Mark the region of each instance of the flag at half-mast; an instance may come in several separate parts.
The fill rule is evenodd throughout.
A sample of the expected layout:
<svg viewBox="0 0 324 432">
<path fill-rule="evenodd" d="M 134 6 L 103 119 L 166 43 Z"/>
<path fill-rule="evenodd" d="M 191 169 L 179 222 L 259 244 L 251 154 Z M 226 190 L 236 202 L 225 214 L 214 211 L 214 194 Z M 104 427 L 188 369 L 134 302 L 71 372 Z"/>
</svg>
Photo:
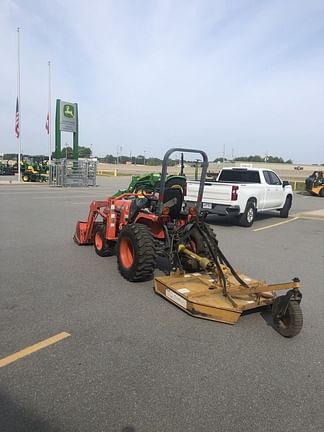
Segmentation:
<svg viewBox="0 0 324 432">
<path fill-rule="evenodd" d="M 47 113 L 46 124 L 45 123 L 45 128 L 47 132 L 47 134 L 49 134 L 50 128 L 50 124 L 49 113 Z"/>
<path fill-rule="evenodd" d="M 20 132 L 20 124 L 19 107 L 19 103 L 18 98 L 17 96 L 16 103 L 16 107 L 15 124 L 15 129 L 16 137 L 19 138 Z"/>
</svg>

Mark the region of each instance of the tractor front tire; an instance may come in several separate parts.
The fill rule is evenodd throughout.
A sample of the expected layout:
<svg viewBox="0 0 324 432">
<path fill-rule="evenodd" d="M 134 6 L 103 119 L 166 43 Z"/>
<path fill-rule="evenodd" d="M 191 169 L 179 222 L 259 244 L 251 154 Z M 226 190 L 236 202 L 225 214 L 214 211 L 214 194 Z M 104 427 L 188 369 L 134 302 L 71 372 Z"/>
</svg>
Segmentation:
<svg viewBox="0 0 324 432">
<path fill-rule="evenodd" d="M 302 311 L 300 305 L 298 301 L 292 300 L 294 301 L 289 301 L 286 312 L 283 316 L 279 317 L 274 313 L 272 315 L 273 317 L 274 327 L 283 337 L 291 338 L 299 334 L 302 328 L 303 324 L 303 318 Z M 276 297 L 278 298 L 274 301 L 280 301 L 280 297 Z M 275 307 L 272 308 L 275 310 Z"/>
<path fill-rule="evenodd" d="M 324 186 L 319 192 L 319 196 L 322 197 L 324 197 Z"/>
<path fill-rule="evenodd" d="M 105 234 L 105 227 L 103 224 L 99 224 L 95 226 L 94 241 L 94 245 L 95 251 L 99 256 L 104 257 L 111 256 L 114 254 L 115 242 L 113 241 L 107 240 Z"/>
<path fill-rule="evenodd" d="M 22 178 L 23 182 L 29 182 L 30 179 L 28 175 L 23 175 Z"/>
<path fill-rule="evenodd" d="M 139 223 L 125 225 L 119 234 L 117 246 L 117 259 L 119 272 L 125 279 L 131 282 L 139 282 L 151 279 L 153 276 L 156 265 L 156 255 L 154 243 L 154 240 L 147 226 Z"/>
</svg>

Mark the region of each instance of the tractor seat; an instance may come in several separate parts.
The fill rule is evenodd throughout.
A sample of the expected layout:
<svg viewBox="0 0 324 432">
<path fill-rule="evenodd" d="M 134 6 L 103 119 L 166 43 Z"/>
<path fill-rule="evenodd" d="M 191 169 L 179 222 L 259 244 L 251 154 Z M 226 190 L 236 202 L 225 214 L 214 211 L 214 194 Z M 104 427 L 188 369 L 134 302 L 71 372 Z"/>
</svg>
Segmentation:
<svg viewBox="0 0 324 432">
<path fill-rule="evenodd" d="M 139 212 L 149 206 L 149 199 L 147 198 L 135 198 L 134 200 L 133 198 L 130 208 L 129 221 L 132 222 L 136 217 Z"/>
<path fill-rule="evenodd" d="M 184 197 L 182 190 L 179 188 L 169 188 L 165 190 L 163 203 L 163 207 L 169 207 L 170 211 L 170 217 L 173 219 L 179 219 L 182 208 Z"/>
</svg>

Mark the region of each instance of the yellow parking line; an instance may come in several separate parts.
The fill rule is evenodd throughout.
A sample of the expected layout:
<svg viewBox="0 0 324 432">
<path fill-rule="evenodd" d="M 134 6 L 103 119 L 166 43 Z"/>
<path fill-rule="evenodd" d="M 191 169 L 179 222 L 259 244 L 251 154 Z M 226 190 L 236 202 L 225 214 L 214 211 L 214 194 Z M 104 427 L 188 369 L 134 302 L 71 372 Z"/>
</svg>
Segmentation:
<svg viewBox="0 0 324 432">
<path fill-rule="evenodd" d="M 274 224 L 270 225 L 260 228 L 254 229 L 253 231 L 255 232 L 271 228 L 284 224 L 294 221 L 300 218 L 298 217 L 294 217 L 294 218 Z"/>
<path fill-rule="evenodd" d="M 61 332 L 61 333 L 39 342 L 35 344 L 25 348 L 24 349 L 6 357 L 2 359 L 0 359 L 0 368 L 5 366 L 31 354 L 44 348 L 51 345 L 56 343 L 72 335 L 66 332 Z"/>
</svg>

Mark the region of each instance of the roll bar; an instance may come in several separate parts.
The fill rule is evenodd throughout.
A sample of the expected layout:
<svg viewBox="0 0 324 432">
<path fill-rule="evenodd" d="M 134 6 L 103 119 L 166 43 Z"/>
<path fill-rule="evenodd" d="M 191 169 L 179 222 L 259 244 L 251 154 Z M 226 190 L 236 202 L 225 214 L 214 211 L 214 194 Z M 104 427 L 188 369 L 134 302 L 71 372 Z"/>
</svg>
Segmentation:
<svg viewBox="0 0 324 432">
<path fill-rule="evenodd" d="M 202 165 L 202 169 L 200 179 L 200 183 L 196 205 L 197 213 L 198 214 L 200 213 L 205 181 L 208 167 L 208 158 L 206 153 L 202 150 L 179 148 L 170 148 L 165 154 L 162 163 L 162 171 L 161 176 L 159 197 L 158 201 L 157 214 L 160 215 L 162 214 L 165 189 L 166 178 L 167 174 L 167 163 L 171 154 L 176 152 L 191 153 L 197 153 L 201 155 L 203 159 Z"/>
</svg>

